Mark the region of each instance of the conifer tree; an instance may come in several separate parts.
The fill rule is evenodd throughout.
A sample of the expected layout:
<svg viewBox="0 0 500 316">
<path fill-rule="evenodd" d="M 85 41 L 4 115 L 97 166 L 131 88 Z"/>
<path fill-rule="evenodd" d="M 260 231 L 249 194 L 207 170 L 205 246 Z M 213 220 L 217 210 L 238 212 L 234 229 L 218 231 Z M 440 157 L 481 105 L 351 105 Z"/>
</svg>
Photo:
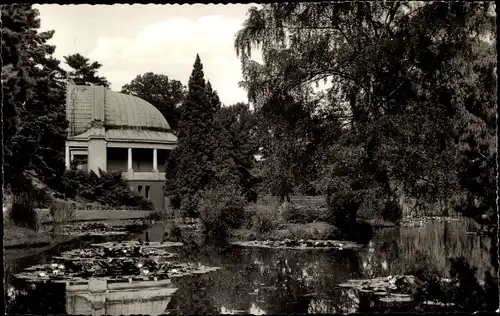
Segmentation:
<svg viewBox="0 0 500 316">
<path fill-rule="evenodd" d="M 10 167 L 14 157 L 13 148 L 13 139 L 19 131 L 19 114 L 31 92 L 31 82 L 26 65 L 22 61 L 22 37 L 23 33 L 26 28 L 34 18 L 35 12 L 27 5 L 5 5 L 1 7 L 2 25 L 1 29 L 2 35 L 2 48 L 1 52 L 2 62 L 2 92 L 3 96 L 1 113 L 3 125 L 3 138 L 4 180 L 7 185 L 12 176 L 12 172 Z"/>
<path fill-rule="evenodd" d="M 104 86 L 109 87 L 110 83 L 106 79 L 105 77 L 98 76 L 97 72 L 103 65 L 97 62 L 90 63 L 90 60 L 78 53 L 64 57 L 66 64 L 74 70 L 68 73 L 68 77 L 74 81 L 78 85 L 87 85 L 91 84 L 100 85 Z"/>
<path fill-rule="evenodd" d="M 197 209 L 200 193 L 210 181 L 212 173 L 212 146 L 210 141 L 214 111 L 211 100 L 207 91 L 207 85 L 204 78 L 203 67 L 200 59 L 197 55 L 188 85 L 188 93 L 182 108 L 182 114 L 178 126 L 178 146 L 172 151 L 166 164 L 166 194 L 170 199 L 173 208 L 180 208 L 189 216 L 197 216 Z"/>
<path fill-rule="evenodd" d="M 34 174 L 42 180 L 49 184 L 56 184 L 64 171 L 64 145 L 66 124 L 63 71 L 59 66 L 59 61 L 51 56 L 55 52 L 55 47 L 46 43 L 52 38 L 54 31 L 38 32 L 40 25 L 39 12 L 30 5 L 2 6 L 3 29 L 8 29 L 7 34 L 16 34 L 10 38 L 4 36 L 6 46 L 17 45 L 17 53 L 13 50 L 7 51 L 5 56 L 15 70 L 6 75 L 7 80 L 4 81 L 4 91 L 6 95 L 8 114 L 14 113 L 18 120 L 18 131 L 14 133 L 13 124 L 7 130 L 7 140 L 4 167 L 6 184 L 15 190 L 25 190 L 29 175 Z M 4 49 L 1 56 L 4 57 Z M 8 112 L 13 109 L 17 111 Z"/>
</svg>

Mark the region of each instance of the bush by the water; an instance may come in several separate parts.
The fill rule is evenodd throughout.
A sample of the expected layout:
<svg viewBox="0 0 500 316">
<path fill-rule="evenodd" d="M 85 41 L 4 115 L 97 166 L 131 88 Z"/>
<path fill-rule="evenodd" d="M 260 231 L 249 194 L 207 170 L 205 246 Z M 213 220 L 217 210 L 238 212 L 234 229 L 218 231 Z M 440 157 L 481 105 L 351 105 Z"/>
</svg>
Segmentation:
<svg viewBox="0 0 500 316">
<path fill-rule="evenodd" d="M 64 223 L 69 222 L 75 220 L 76 216 L 76 203 L 59 199 L 54 199 L 50 207 L 49 211 L 52 218 L 54 222 L 59 223 Z"/>
<path fill-rule="evenodd" d="M 35 205 L 35 201 L 29 190 L 28 192 L 14 193 L 12 196 L 12 204 L 8 212 L 9 217 L 12 222 L 16 225 L 29 228 L 29 229 L 38 230 L 41 225 L 41 222 L 36 210 Z"/>
<path fill-rule="evenodd" d="M 245 216 L 244 208 L 245 204 L 245 198 L 239 188 L 231 185 L 226 185 L 208 189 L 202 192 L 199 205 L 199 210 L 200 218 L 204 226 L 206 232 L 212 234 L 225 234 L 228 228 L 239 228 L 243 223 Z"/>
<path fill-rule="evenodd" d="M 371 194 L 365 194 L 363 197 L 363 201 L 358 212 L 358 217 L 371 220 L 377 219 L 390 222 L 397 225 L 401 220 L 403 212 L 401 207 L 398 202 L 392 199 L 388 199 L 378 192 L 371 192 Z"/>
<path fill-rule="evenodd" d="M 357 213 L 359 208 L 361 204 L 360 200 L 359 193 L 350 190 L 348 191 L 341 191 L 333 192 L 327 195 L 327 204 L 329 209 L 328 220 L 330 223 L 341 229 L 347 228 L 354 225 L 356 221 L 357 217 Z"/>
<path fill-rule="evenodd" d="M 163 211 L 155 211 L 148 214 L 149 215 L 145 218 L 148 220 L 159 221 L 165 220 L 169 217 L 168 216 L 167 212 Z"/>
<path fill-rule="evenodd" d="M 268 204 L 254 203 L 249 205 L 246 209 L 246 226 L 256 233 L 259 234 L 266 234 L 278 228 L 280 224 L 280 206 L 276 200 Z"/>
<path fill-rule="evenodd" d="M 88 173 L 75 168 L 71 168 L 65 172 L 60 185 L 57 189 L 66 198 L 79 198 L 91 202 L 96 202 L 114 208 L 118 208 L 122 206 L 129 206 L 139 208 L 145 210 L 152 210 L 153 206 L 151 202 L 147 200 L 132 190 L 122 176 L 120 172 L 108 173 L 100 170 L 98 175 L 92 171 Z"/>
<path fill-rule="evenodd" d="M 327 218 L 327 213 L 325 209 L 321 207 L 312 207 L 301 205 L 294 205 L 296 204 L 286 202 L 280 209 L 281 215 L 286 222 L 291 223 L 297 223 L 302 224 L 323 221 Z"/>
</svg>

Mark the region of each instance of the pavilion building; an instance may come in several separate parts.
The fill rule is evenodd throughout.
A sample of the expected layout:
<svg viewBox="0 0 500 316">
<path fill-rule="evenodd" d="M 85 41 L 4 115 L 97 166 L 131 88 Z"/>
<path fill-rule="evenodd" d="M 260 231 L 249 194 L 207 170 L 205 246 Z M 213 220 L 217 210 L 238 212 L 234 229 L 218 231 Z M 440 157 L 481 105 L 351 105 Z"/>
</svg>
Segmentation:
<svg viewBox="0 0 500 316">
<path fill-rule="evenodd" d="M 137 97 L 116 92 L 102 86 L 96 86 L 76 85 L 73 81 L 68 81 L 66 97 L 66 112 L 69 123 L 68 134 L 66 142 L 66 167 L 69 168 L 73 162 L 82 170 L 99 174 L 99 169 L 108 172 L 120 172 L 134 190 L 153 203 L 156 209 L 161 210 L 165 208 L 164 186 L 165 176 L 165 162 L 170 152 L 177 144 L 177 137 L 173 134 L 167 121 L 158 109 L 149 103 Z"/>
</svg>

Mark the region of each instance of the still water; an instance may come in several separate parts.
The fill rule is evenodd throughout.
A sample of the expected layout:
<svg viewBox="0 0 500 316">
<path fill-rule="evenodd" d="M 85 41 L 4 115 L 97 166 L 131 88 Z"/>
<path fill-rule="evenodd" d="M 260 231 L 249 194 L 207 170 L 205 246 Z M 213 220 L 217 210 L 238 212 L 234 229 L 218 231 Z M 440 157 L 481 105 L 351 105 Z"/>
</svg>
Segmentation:
<svg viewBox="0 0 500 316">
<path fill-rule="evenodd" d="M 10 312 L 45 314 L 49 313 L 92 314 L 141 314 L 158 315 L 172 312 L 178 314 L 223 313 L 244 313 L 257 314 L 280 313 L 345 313 L 369 311 L 370 306 L 365 306 L 351 290 L 337 289 L 335 285 L 354 278 L 366 278 L 402 274 L 419 264 L 431 265 L 444 276 L 448 275 L 450 257 L 466 256 L 470 264 L 478 268 L 477 276 L 483 279 L 485 271 L 491 270 L 489 249 L 490 239 L 464 233 L 475 229 L 469 221 L 430 222 L 418 228 L 394 228 L 377 230 L 370 244 L 358 251 L 300 251 L 234 247 L 198 246 L 193 242 L 175 250 L 179 255 L 179 260 L 199 262 L 206 265 L 222 267 L 218 271 L 205 274 L 186 276 L 160 284 L 150 281 L 137 286 L 99 293 L 91 293 L 81 289 L 50 285 L 39 286 L 30 290 L 28 295 L 20 295 L 10 301 Z M 148 235 L 152 241 L 160 240 L 164 228 L 157 226 L 151 228 Z M 24 284 L 13 282 L 10 288 L 25 289 Z"/>
</svg>

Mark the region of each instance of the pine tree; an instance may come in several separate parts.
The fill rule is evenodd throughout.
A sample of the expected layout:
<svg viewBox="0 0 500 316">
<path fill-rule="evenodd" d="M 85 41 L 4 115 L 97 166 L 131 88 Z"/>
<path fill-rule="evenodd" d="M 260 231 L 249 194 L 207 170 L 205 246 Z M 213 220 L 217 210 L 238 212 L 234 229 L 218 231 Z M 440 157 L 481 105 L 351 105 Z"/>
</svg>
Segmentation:
<svg viewBox="0 0 500 316">
<path fill-rule="evenodd" d="M 109 87 L 110 83 L 106 79 L 105 77 L 101 77 L 97 75 L 97 72 L 103 65 L 97 62 L 90 63 L 89 59 L 85 57 L 78 53 L 64 57 L 66 64 L 74 70 L 68 73 L 68 78 L 72 79 L 77 85 L 87 85 L 91 84 L 100 85 L 104 86 Z"/>
<path fill-rule="evenodd" d="M 197 207 L 200 194 L 210 181 L 212 174 L 212 147 L 210 137 L 214 112 L 214 108 L 208 93 L 203 71 L 203 67 L 200 59 L 197 55 L 188 85 L 188 93 L 182 108 L 182 114 L 178 126 L 178 146 L 172 151 L 166 164 L 166 193 L 174 208 L 180 208 L 189 216 L 197 216 Z"/>
<path fill-rule="evenodd" d="M 15 160 L 14 139 L 19 130 L 19 114 L 22 110 L 26 101 L 32 92 L 31 79 L 29 75 L 27 66 L 23 62 L 23 51 L 22 47 L 23 41 L 23 35 L 26 29 L 32 27 L 36 27 L 35 16 L 35 11 L 28 5 L 1 5 L 2 27 L 2 48 L 1 52 L 2 62 L 2 92 L 3 96 L 2 105 L 3 138 L 4 180 L 7 185 L 9 184 L 14 175 L 14 170 L 12 170 L 12 164 Z"/>
<path fill-rule="evenodd" d="M 12 81 L 8 80 L 4 83 L 4 90 L 8 91 L 9 100 L 16 88 L 16 82 L 29 82 L 29 87 L 24 89 L 24 100 L 21 106 L 17 106 L 17 114 L 19 130 L 14 134 L 9 130 L 9 141 L 5 157 L 5 181 L 13 190 L 25 190 L 30 176 L 34 174 L 43 181 L 55 185 L 64 171 L 64 145 L 66 124 L 63 73 L 58 61 L 51 56 L 55 52 L 55 47 L 46 43 L 52 38 L 54 31 L 50 31 L 38 33 L 37 29 L 40 27 L 39 12 L 30 5 L 18 5 L 13 6 L 2 7 L 2 14 L 5 28 L 16 18 L 25 16 L 25 20 L 20 20 L 15 24 L 20 31 L 16 36 L 17 44 L 20 50 L 17 57 L 18 67 L 24 71 L 12 72 L 15 76 Z M 17 94 L 15 99 L 22 100 L 21 94 Z M 9 102 L 11 109 L 13 103 Z"/>
</svg>

